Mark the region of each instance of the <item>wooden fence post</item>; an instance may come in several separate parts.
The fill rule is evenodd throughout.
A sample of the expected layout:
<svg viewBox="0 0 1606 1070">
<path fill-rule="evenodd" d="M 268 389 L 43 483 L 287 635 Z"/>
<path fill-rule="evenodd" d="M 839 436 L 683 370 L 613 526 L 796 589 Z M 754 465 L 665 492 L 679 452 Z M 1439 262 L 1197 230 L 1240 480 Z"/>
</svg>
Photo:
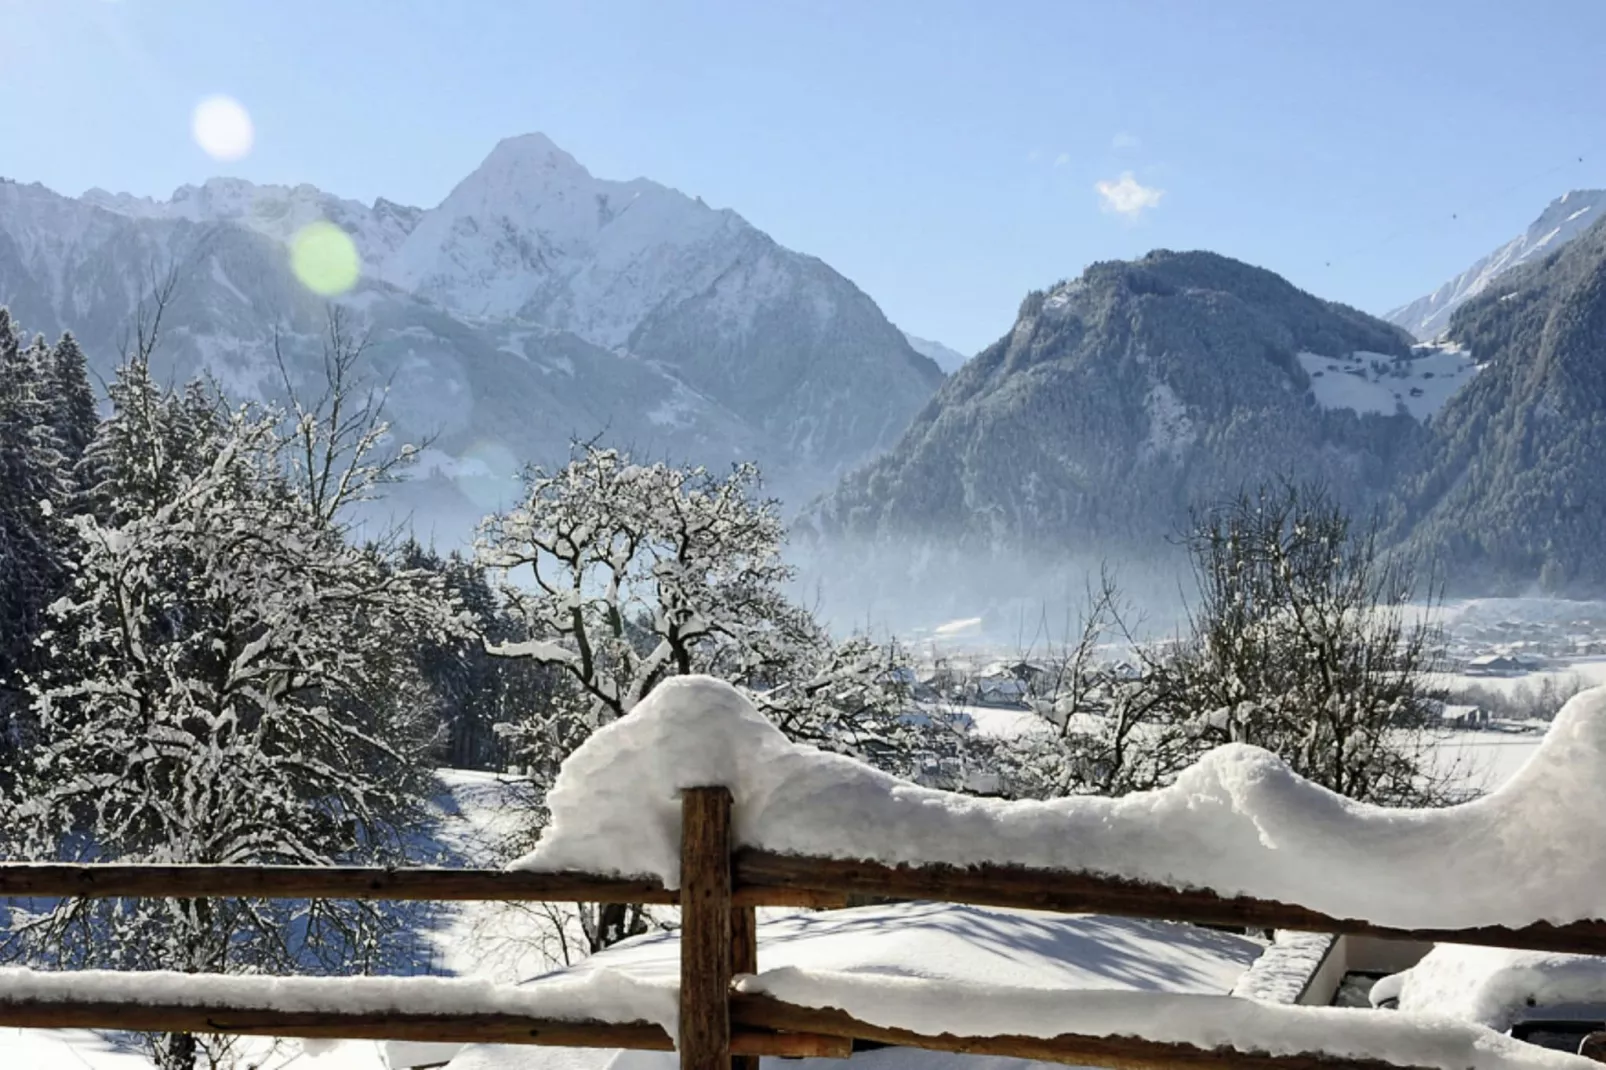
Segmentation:
<svg viewBox="0 0 1606 1070">
<path fill-rule="evenodd" d="M 731 913 L 731 968 L 733 974 L 754 974 L 758 973 L 757 950 L 756 908 L 752 906 L 733 906 Z M 760 1070 L 760 1061 L 758 1056 L 732 1056 L 730 1070 Z"/>
<path fill-rule="evenodd" d="M 682 798 L 681 903 L 682 908 L 680 1013 L 678 1046 L 681 1070 L 731 1070 L 729 1000 L 732 975 L 732 905 L 731 796 L 724 787 L 687 789 Z"/>
</svg>

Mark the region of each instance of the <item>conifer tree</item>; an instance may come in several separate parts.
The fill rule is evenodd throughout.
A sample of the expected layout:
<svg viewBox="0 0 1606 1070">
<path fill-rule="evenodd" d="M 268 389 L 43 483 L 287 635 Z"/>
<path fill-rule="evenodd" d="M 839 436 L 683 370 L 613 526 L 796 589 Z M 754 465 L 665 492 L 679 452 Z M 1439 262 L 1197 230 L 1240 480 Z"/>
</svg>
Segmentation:
<svg viewBox="0 0 1606 1070">
<path fill-rule="evenodd" d="M 48 375 L 52 408 L 52 423 L 68 464 L 76 465 L 96 432 L 98 421 L 93 390 L 89 380 L 86 357 L 73 334 L 66 331 L 52 350 Z"/>
<path fill-rule="evenodd" d="M 0 721 L 5 739 L 0 740 L 0 780 L 8 780 L 13 773 L 14 755 L 28 729 L 19 699 L 24 676 L 32 666 L 34 641 L 43 626 L 44 610 L 59 588 L 63 567 L 54 513 L 66 502 L 65 463 L 50 417 L 50 399 L 44 369 L 49 353 L 41 338 L 26 347 L 7 311 L 0 307 Z"/>
</svg>

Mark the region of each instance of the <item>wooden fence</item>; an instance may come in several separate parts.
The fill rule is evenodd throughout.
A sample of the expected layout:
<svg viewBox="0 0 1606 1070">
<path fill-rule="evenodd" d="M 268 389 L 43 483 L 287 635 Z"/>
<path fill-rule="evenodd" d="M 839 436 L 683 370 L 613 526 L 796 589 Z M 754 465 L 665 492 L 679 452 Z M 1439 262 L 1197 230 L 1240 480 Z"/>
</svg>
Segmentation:
<svg viewBox="0 0 1606 1070">
<path fill-rule="evenodd" d="M 758 1055 L 846 1058 L 854 1041 L 1132 1070 L 1226 1064 L 1257 1070 L 1384 1070 L 1393 1064 L 1312 1054 L 1292 1056 L 1206 1049 L 1129 1037 L 933 1036 L 872 1025 L 839 1010 L 810 1008 L 731 990 L 734 975 L 758 971 L 756 905 L 832 907 L 855 895 L 1172 920 L 1204 924 L 1299 930 L 1606 955 L 1606 921 L 1450 930 L 1399 930 L 1326 915 L 1291 904 L 1127 881 L 1089 874 L 1008 866 L 884 865 L 733 849 L 731 797 L 724 787 L 690 789 L 683 794 L 681 888 L 673 892 L 654 882 L 572 873 L 538 873 L 492 870 L 310 867 L 0 864 L 0 897 L 109 897 L 548 901 L 678 904 L 681 908 L 679 1054 L 684 1070 L 754 1070 Z M 557 1021 L 502 1014 L 287 1012 L 270 1006 L 217 1008 L 200 1005 L 96 1001 L 88 998 L 9 999 L 0 991 L 0 1025 L 29 1028 L 75 1028 L 672 1050 L 670 1036 L 658 1024 Z"/>
</svg>

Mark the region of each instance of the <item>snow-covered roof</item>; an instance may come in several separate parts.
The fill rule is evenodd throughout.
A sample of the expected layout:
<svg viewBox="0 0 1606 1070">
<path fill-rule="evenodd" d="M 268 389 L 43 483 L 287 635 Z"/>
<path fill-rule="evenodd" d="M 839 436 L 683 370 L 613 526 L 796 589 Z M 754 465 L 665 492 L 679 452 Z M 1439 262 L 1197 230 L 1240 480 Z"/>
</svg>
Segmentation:
<svg viewBox="0 0 1606 1070">
<path fill-rule="evenodd" d="M 678 887 L 680 791 L 693 786 L 727 785 L 735 801 L 735 836 L 741 845 L 797 855 L 902 864 L 1002 864 L 1075 871 L 1297 904 L 1328 914 L 1404 929 L 1564 923 L 1606 916 L 1606 883 L 1598 880 L 1606 849 L 1606 730 L 1606 688 L 1586 692 L 1570 700 L 1526 765 L 1491 794 L 1458 807 L 1419 810 L 1382 808 L 1347 800 L 1296 775 L 1270 752 L 1239 744 L 1217 748 L 1165 789 L 1114 798 L 1077 797 L 1046 802 L 974 798 L 917 787 L 847 758 L 791 743 L 730 686 L 708 678 L 682 677 L 661 685 L 633 714 L 598 731 L 566 762 L 549 799 L 552 822 L 536 851 L 515 864 L 523 868 L 653 876 Z"/>
<path fill-rule="evenodd" d="M 1399 1011 L 1455 1018 L 1503 1030 L 1525 1017 L 1544 1016 L 1542 1008 L 1594 1003 L 1606 1010 L 1606 958 L 1590 956 L 1441 944 L 1434 947 L 1415 967 L 1378 982 L 1370 995 L 1374 1003 L 1397 997 Z"/>
<path fill-rule="evenodd" d="M 1272 1003 L 1287 1004 L 1299 1003 L 1311 981 L 1340 937 L 1331 934 L 1285 931 L 1278 931 L 1271 945 L 1233 987 L 1233 995 Z"/>
</svg>

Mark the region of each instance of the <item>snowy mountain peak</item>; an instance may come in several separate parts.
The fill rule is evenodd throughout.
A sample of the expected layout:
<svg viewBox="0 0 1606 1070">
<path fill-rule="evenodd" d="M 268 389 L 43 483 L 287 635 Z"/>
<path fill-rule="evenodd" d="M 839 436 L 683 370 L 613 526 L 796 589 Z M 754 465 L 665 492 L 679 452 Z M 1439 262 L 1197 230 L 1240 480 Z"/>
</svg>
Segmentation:
<svg viewBox="0 0 1606 1070">
<path fill-rule="evenodd" d="M 592 176 L 574 157 L 559 147 L 544 134 L 537 132 L 506 138 L 500 141 L 477 169 L 476 173 L 508 174 L 521 176 L 561 174 L 572 179 L 587 180 Z"/>
<path fill-rule="evenodd" d="M 456 311 L 477 316 L 516 316 L 577 332 L 594 343 L 610 347 L 625 345 L 636 326 L 671 294 L 683 298 L 708 286 L 743 252 L 745 238 L 758 234 L 733 212 L 719 212 L 686 195 L 644 179 L 619 181 L 597 178 L 542 134 L 506 139 L 434 209 L 428 212 L 383 269 L 385 279 Z"/>
<path fill-rule="evenodd" d="M 397 420 L 411 427 L 468 429 L 518 445 L 515 456 L 545 463 L 566 456 L 567 436 L 609 428 L 625 442 L 721 467 L 734 457 L 761 458 L 775 481 L 810 496 L 847 468 L 892 442 L 942 379 L 936 367 L 913 352 L 866 294 L 818 259 L 787 250 L 736 215 L 644 178 L 616 181 L 597 177 L 542 134 L 504 139 L 435 207 L 423 211 L 381 199 L 367 205 L 331 195 L 312 185 L 281 186 L 224 178 L 181 188 L 166 200 L 93 190 L 80 199 L 0 184 L 0 278 L 12 279 L 10 303 L 28 322 L 112 340 L 128 312 L 147 248 L 211 249 L 196 259 L 184 366 L 205 368 L 240 397 L 268 396 L 274 387 L 257 359 L 286 306 L 310 315 L 313 302 L 299 302 L 284 245 L 310 223 L 327 219 L 353 237 L 369 283 L 359 303 L 415 399 L 396 403 Z M 302 321 L 301 334 L 315 339 L 316 327 Z"/>
<path fill-rule="evenodd" d="M 1528 261 L 1555 251 L 1588 229 L 1606 215 L 1606 190 L 1572 190 L 1553 200 L 1524 233 L 1508 242 L 1429 294 L 1386 314 L 1385 319 L 1405 328 L 1421 339 L 1433 339 L 1444 332 L 1455 309 L 1487 288 L 1497 276 Z"/>
</svg>

